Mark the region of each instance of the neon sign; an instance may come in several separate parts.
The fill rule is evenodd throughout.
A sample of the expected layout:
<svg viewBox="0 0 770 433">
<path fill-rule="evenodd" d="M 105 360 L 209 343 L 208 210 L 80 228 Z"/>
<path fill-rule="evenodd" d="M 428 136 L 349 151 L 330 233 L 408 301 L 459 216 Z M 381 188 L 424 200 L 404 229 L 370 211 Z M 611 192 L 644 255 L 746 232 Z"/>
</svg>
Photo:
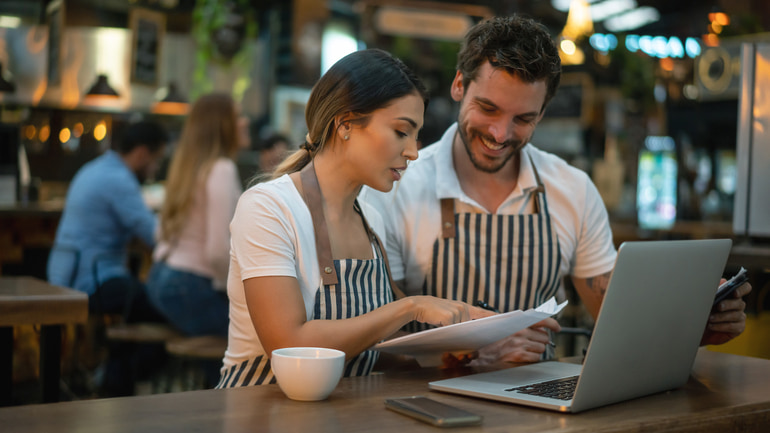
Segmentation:
<svg viewBox="0 0 770 433">
<path fill-rule="evenodd" d="M 662 36 L 634 35 L 632 34 L 625 37 L 625 48 L 631 52 L 636 52 L 640 51 L 652 57 L 663 58 L 683 58 L 686 56 L 690 58 L 695 58 L 700 55 L 702 50 L 700 42 L 696 38 L 690 37 L 686 38 L 684 42 L 679 38 L 675 36 L 669 37 Z M 589 39 L 589 43 L 595 50 L 606 53 L 617 48 L 618 40 L 616 36 L 612 34 L 607 34 L 595 33 Z"/>
</svg>

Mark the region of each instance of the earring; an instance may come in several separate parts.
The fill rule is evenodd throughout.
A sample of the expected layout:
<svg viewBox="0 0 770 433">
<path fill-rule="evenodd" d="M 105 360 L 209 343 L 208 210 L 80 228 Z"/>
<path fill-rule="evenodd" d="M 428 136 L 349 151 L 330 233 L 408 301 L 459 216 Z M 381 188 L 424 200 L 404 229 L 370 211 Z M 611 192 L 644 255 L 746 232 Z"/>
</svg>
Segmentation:
<svg viewBox="0 0 770 433">
<path fill-rule="evenodd" d="M 349 135 L 345 135 L 344 138 L 344 140 L 349 140 L 350 136 Z"/>
</svg>

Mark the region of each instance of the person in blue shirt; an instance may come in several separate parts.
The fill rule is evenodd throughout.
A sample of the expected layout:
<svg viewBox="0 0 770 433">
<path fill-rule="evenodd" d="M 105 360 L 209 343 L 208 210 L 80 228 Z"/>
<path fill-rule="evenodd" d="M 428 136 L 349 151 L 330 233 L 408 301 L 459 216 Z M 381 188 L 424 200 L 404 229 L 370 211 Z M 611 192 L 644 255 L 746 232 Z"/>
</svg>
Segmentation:
<svg viewBox="0 0 770 433">
<path fill-rule="evenodd" d="M 58 226 L 54 245 L 48 260 L 47 275 L 49 282 L 82 291 L 89 295 L 89 308 L 91 312 L 124 314 L 127 322 L 150 320 L 161 317 L 149 304 L 142 282 L 128 268 L 128 246 L 133 239 L 138 238 L 149 247 L 153 248 L 157 218 L 143 200 L 140 183 L 153 176 L 164 156 L 168 135 L 162 126 L 154 122 L 144 121 L 129 125 L 114 150 L 110 150 L 82 166 L 74 177 L 69 187 L 63 212 Z"/>
</svg>

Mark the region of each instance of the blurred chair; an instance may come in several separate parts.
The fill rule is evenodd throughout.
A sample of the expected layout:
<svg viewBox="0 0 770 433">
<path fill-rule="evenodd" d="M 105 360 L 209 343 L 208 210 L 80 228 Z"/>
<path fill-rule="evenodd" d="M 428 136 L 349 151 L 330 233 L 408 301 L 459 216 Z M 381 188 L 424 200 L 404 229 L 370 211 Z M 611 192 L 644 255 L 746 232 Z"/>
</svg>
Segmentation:
<svg viewBox="0 0 770 433">
<path fill-rule="evenodd" d="M 172 358 L 172 363 L 177 365 L 170 370 L 175 372 L 176 379 L 172 385 L 174 391 L 178 383 L 178 390 L 185 391 L 212 388 L 219 379 L 219 372 L 227 345 L 227 337 L 209 335 L 209 336 L 186 337 L 171 339 L 166 342 L 166 350 Z"/>
</svg>

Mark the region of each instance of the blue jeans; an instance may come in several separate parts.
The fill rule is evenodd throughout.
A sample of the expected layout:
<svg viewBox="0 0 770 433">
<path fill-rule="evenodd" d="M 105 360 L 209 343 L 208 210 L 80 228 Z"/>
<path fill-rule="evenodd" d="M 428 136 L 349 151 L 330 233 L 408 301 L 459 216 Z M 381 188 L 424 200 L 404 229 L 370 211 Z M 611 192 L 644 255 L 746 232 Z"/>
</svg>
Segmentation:
<svg viewBox="0 0 770 433">
<path fill-rule="evenodd" d="M 153 264 L 147 283 L 147 293 L 152 304 L 167 318 L 170 323 L 188 336 L 211 335 L 227 336 L 229 321 L 229 301 L 225 292 L 215 290 L 211 279 L 185 271 L 174 269 L 162 262 Z"/>
</svg>

